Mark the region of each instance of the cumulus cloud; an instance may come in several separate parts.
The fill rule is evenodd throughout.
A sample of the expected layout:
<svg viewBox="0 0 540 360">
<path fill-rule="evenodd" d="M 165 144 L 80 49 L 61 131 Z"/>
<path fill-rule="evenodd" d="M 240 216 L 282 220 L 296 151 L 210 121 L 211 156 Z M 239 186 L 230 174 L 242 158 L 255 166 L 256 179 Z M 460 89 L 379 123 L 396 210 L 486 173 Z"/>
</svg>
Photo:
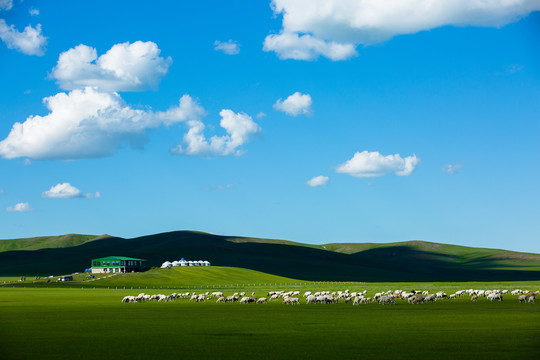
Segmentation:
<svg viewBox="0 0 540 360">
<path fill-rule="evenodd" d="M 29 14 L 32 16 L 38 16 L 40 12 L 39 13 L 39 9 L 35 8 L 30 8 L 29 10 Z"/>
<path fill-rule="evenodd" d="M 99 191 L 94 194 L 90 193 L 84 194 L 77 188 L 73 186 L 69 183 L 58 183 L 57 185 L 53 186 L 48 190 L 43 192 L 41 196 L 45 198 L 64 198 L 62 199 L 71 198 L 97 198 L 101 197 Z"/>
<path fill-rule="evenodd" d="M 328 184 L 329 178 L 325 176 L 317 176 L 307 181 L 307 185 L 311 187 L 315 187 L 324 186 Z"/>
<path fill-rule="evenodd" d="M 131 44 L 128 42 L 116 44 L 104 54 L 98 57 L 96 49 L 82 44 L 60 54 L 57 64 L 50 75 L 63 90 L 70 90 L 90 86 L 95 87 L 102 91 L 140 91 L 148 89 L 156 89 L 160 81 L 167 73 L 172 61 L 170 57 L 164 58 L 159 55 L 161 51 L 155 43 L 137 41 Z"/>
<path fill-rule="evenodd" d="M 250 115 L 243 113 L 236 113 L 227 109 L 223 109 L 220 113 L 221 118 L 220 125 L 226 131 L 226 135 L 220 136 L 214 136 L 208 140 L 204 134 L 205 124 L 198 118 L 194 118 L 187 121 L 189 129 L 183 139 L 182 143 L 171 149 L 171 153 L 180 155 L 199 156 L 212 156 L 241 155 L 244 151 L 237 149 L 248 141 L 252 135 L 261 131 L 260 126 L 254 122 Z"/>
<path fill-rule="evenodd" d="M 13 25 L 7 25 L 4 19 L 0 19 L 0 38 L 6 45 L 9 49 L 14 49 L 27 55 L 35 55 L 40 56 L 44 55 L 47 38 L 42 35 L 41 30 L 41 26 L 39 23 L 35 28 L 29 25 L 25 28 L 23 32 L 19 32 Z"/>
<path fill-rule="evenodd" d="M 377 152 L 362 151 L 364 152 L 358 152 L 350 159 L 336 168 L 336 172 L 350 175 L 354 177 L 363 178 L 367 178 L 383 176 L 389 173 L 394 173 L 399 176 L 407 176 L 411 175 L 415 168 L 420 163 L 420 159 L 414 155 L 403 158 L 398 154 L 384 156 Z"/>
<path fill-rule="evenodd" d="M 434 2 L 433 0 L 365 0 L 361 1 L 351 0 L 272 0 L 271 6 L 275 14 L 283 16 L 282 28 L 279 34 L 266 36 L 263 50 L 276 52 L 280 58 L 289 58 L 301 60 L 313 60 L 319 55 L 335 60 L 343 60 L 355 55 L 354 47 L 361 44 L 368 45 L 384 41 L 401 34 L 411 34 L 444 26 L 470 26 L 499 27 L 518 20 L 532 12 L 540 9 L 540 2 L 536 0 L 451 0 Z"/>
<path fill-rule="evenodd" d="M 179 104 L 164 112 L 135 109 L 126 104 L 117 93 L 103 93 L 91 88 L 73 90 L 68 93 L 60 93 L 44 99 L 44 103 L 50 112 L 44 116 L 29 116 L 24 123 L 15 123 L 7 137 L 0 142 L 0 155 L 8 159 L 23 157 L 34 159 L 48 159 L 71 160 L 100 157 L 113 154 L 123 143 L 139 148 L 146 140 L 147 130 L 163 125 L 167 126 L 199 116 L 204 110 L 193 101 L 189 95 L 184 95 L 180 100 Z"/>
<path fill-rule="evenodd" d="M 274 106 L 275 109 L 286 113 L 292 116 L 297 116 L 301 114 L 307 115 L 311 114 L 312 110 L 311 111 L 312 99 L 309 94 L 301 94 L 300 92 L 296 92 L 284 100 L 278 99 Z"/>
<path fill-rule="evenodd" d="M 11 212 L 28 212 L 33 210 L 29 205 L 29 203 L 17 203 L 16 205 L 7 207 L 6 210 L 6 211 Z"/>
<path fill-rule="evenodd" d="M 317 59 L 321 55 L 334 61 L 345 60 L 357 55 L 354 44 L 340 43 L 333 41 L 328 41 L 317 38 L 308 34 L 300 35 L 298 33 L 284 32 L 277 34 L 273 34 L 266 37 L 263 44 L 263 50 L 268 52 L 275 51 L 280 59 L 284 59 L 305 60 L 309 61 Z"/>
<path fill-rule="evenodd" d="M 236 55 L 240 53 L 240 48 L 239 44 L 235 41 L 231 40 L 226 41 L 228 42 L 223 42 L 216 40 L 214 43 L 214 48 L 215 50 L 220 51 L 228 55 Z"/>
<path fill-rule="evenodd" d="M 463 168 L 463 165 L 461 164 L 448 164 L 443 166 L 442 171 L 450 175 L 452 175 L 457 171 L 462 168 Z"/>
<path fill-rule="evenodd" d="M 6 11 L 11 9 L 13 5 L 13 1 L 11 0 L 0 0 L 0 10 L 6 10 Z"/>
</svg>

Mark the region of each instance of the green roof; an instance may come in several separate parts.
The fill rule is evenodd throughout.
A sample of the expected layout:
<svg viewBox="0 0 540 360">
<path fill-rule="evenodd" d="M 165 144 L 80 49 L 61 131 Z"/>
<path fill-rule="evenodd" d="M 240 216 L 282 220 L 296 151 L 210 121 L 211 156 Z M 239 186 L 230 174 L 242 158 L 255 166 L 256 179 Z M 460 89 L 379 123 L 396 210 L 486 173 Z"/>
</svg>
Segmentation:
<svg viewBox="0 0 540 360">
<path fill-rule="evenodd" d="M 92 259 L 92 261 L 98 261 L 117 260 L 127 260 L 142 261 L 146 261 L 148 260 L 135 258 L 120 256 L 109 256 L 107 257 Z"/>
</svg>

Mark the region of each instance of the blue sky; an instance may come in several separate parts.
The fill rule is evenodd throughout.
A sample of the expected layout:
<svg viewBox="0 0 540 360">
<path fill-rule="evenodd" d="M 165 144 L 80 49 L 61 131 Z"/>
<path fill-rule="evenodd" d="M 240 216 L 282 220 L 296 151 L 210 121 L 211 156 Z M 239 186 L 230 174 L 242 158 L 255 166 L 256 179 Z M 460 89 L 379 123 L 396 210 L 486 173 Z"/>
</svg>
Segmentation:
<svg viewBox="0 0 540 360">
<path fill-rule="evenodd" d="M 357 5 L 344 0 L 307 2 L 300 0 L 213 2 L 93 2 L 0 0 L 0 239 L 71 233 L 108 234 L 129 237 L 174 230 L 192 229 L 220 234 L 286 239 L 310 243 L 345 242 L 389 242 L 415 239 L 472 246 L 540 252 L 540 46 L 540 2 L 517 0 L 513 3 L 489 0 L 481 8 L 469 1 L 441 2 L 438 7 L 429 7 L 426 0 L 389 1 L 383 7 L 370 0 Z"/>
</svg>

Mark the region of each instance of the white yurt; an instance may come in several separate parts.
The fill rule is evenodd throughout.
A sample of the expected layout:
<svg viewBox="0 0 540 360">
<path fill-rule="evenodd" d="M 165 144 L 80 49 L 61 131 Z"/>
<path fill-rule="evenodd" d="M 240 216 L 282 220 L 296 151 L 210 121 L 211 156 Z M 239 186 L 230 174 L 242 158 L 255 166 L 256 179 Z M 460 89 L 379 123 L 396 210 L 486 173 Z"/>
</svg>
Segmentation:
<svg viewBox="0 0 540 360">
<path fill-rule="evenodd" d="M 172 262 L 172 266 L 174 267 L 178 267 L 179 266 L 179 262 L 175 260 L 175 261 Z"/>
<path fill-rule="evenodd" d="M 189 265 L 188 261 L 183 258 L 179 261 L 180 266 L 189 266 Z"/>
<path fill-rule="evenodd" d="M 172 263 L 168 261 L 165 261 L 161 266 L 161 268 L 168 268 L 172 267 Z"/>
<path fill-rule="evenodd" d="M 209 261 L 203 261 L 203 266 L 210 266 L 211 265 Z"/>
</svg>

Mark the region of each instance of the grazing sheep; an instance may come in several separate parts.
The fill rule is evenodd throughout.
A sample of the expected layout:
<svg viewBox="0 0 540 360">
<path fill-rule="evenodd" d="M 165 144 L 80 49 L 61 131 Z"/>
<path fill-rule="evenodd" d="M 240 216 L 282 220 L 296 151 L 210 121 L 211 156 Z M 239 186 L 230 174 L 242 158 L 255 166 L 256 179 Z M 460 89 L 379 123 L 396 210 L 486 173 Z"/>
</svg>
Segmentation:
<svg viewBox="0 0 540 360">
<path fill-rule="evenodd" d="M 436 298 L 437 300 L 446 298 L 447 296 L 446 292 L 440 291 L 436 293 Z"/>
<path fill-rule="evenodd" d="M 472 296 L 470 300 L 472 302 L 477 302 L 478 297 L 476 294 Z"/>
<path fill-rule="evenodd" d="M 256 298 L 252 297 L 247 297 L 245 296 L 241 298 L 240 303 L 241 304 L 243 304 L 252 303 L 256 301 Z"/>
<path fill-rule="evenodd" d="M 529 296 L 528 299 L 528 303 L 535 303 L 535 295 L 531 295 L 533 296 Z"/>
<path fill-rule="evenodd" d="M 519 303 L 522 303 L 527 301 L 526 295 L 520 295 L 518 298 Z"/>
<path fill-rule="evenodd" d="M 295 297 L 287 297 L 283 299 L 283 304 L 299 304 L 299 298 Z"/>
<path fill-rule="evenodd" d="M 217 303 L 225 302 L 225 297 L 222 296 L 220 297 L 216 300 L 216 304 Z"/>
<path fill-rule="evenodd" d="M 486 297 L 492 302 L 496 300 L 501 301 L 503 301 L 503 298 L 501 294 L 493 293 L 490 294 Z"/>
<path fill-rule="evenodd" d="M 391 296 L 382 296 L 379 300 L 379 304 L 385 305 L 386 304 L 394 304 L 395 306 L 396 302 L 395 299 Z"/>
<path fill-rule="evenodd" d="M 265 304 L 267 303 L 267 299 L 266 297 L 262 297 L 260 298 L 255 302 L 258 304 Z"/>
<path fill-rule="evenodd" d="M 315 303 L 316 301 L 316 297 L 313 295 L 308 295 L 306 298 L 306 304 L 308 304 Z"/>
</svg>

